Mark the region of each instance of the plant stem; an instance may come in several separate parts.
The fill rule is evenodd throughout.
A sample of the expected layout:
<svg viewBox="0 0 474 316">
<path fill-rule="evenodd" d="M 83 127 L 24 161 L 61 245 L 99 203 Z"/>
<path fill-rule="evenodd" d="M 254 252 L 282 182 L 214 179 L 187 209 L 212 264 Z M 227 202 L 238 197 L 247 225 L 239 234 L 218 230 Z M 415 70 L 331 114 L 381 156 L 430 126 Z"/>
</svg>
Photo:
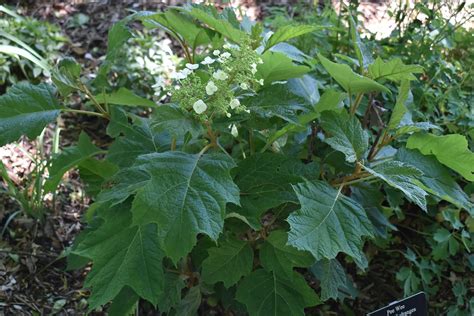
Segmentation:
<svg viewBox="0 0 474 316">
<path fill-rule="evenodd" d="M 176 137 L 173 137 L 171 143 L 171 151 L 175 151 L 176 149 Z"/>
<path fill-rule="evenodd" d="M 69 112 L 83 114 L 88 115 L 97 116 L 105 118 L 107 118 L 105 114 L 101 113 L 93 112 L 94 111 L 79 110 L 67 108 L 62 110 L 64 112 Z"/>
<path fill-rule="evenodd" d="M 356 98 L 354 103 L 351 106 L 350 111 L 351 115 L 354 115 L 356 111 L 362 100 L 363 94 L 364 93 L 359 93 Z"/>
<path fill-rule="evenodd" d="M 107 111 L 103 108 L 95 98 L 86 85 L 81 83 L 81 91 L 87 95 L 87 96 L 92 102 L 99 111 L 104 114 L 104 117 L 108 117 L 109 116 Z"/>
</svg>

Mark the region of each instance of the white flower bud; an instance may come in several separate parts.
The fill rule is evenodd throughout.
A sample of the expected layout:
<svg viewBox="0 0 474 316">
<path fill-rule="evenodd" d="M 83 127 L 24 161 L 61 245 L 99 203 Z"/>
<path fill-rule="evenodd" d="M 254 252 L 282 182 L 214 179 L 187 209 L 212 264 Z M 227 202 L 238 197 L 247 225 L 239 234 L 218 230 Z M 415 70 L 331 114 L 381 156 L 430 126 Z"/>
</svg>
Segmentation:
<svg viewBox="0 0 474 316">
<path fill-rule="evenodd" d="M 240 106 L 240 102 L 239 100 L 235 98 L 236 99 L 231 100 L 230 105 L 231 109 L 235 109 Z"/>
<path fill-rule="evenodd" d="M 218 50 L 214 50 L 213 53 L 213 55 L 217 56 L 220 55 L 220 51 Z"/>
<path fill-rule="evenodd" d="M 207 106 L 202 100 L 198 100 L 193 104 L 193 108 L 196 113 L 199 114 L 200 114 L 206 111 L 207 107 Z"/>
<path fill-rule="evenodd" d="M 218 80 L 225 80 L 229 77 L 228 76 L 224 71 L 220 70 L 217 71 L 213 73 L 213 77 Z"/>
<path fill-rule="evenodd" d="M 213 81 L 209 81 L 206 86 L 206 93 L 210 96 L 214 94 L 218 89 L 219 88 L 215 85 Z"/>
<path fill-rule="evenodd" d="M 232 124 L 231 128 L 231 132 L 232 136 L 237 137 L 238 137 L 238 130 L 235 124 Z"/>
<path fill-rule="evenodd" d="M 241 83 L 240 85 L 241 89 L 246 90 L 249 88 L 247 83 Z"/>
<path fill-rule="evenodd" d="M 251 66 L 251 73 L 254 74 L 257 72 L 257 65 L 256 63 L 252 63 Z"/>
</svg>

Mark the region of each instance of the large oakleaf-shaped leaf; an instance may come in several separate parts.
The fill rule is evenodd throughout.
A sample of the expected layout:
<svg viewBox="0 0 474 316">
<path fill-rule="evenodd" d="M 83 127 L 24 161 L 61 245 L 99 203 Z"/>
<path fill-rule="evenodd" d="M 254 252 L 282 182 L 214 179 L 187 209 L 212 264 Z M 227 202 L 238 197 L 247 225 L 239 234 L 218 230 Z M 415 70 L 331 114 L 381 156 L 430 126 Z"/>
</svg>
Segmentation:
<svg viewBox="0 0 474 316">
<path fill-rule="evenodd" d="M 315 104 L 313 109 L 296 117 L 297 123 L 290 123 L 273 133 L 269 138 L 267 142 L 267 147 L 279 138 L 289 133 L 293 132 L 302 131 L 307 129 L 309 123 L 315 120 L 320 116 L 322 111 L 332 111 L 341 112 L 343 108 L 341 108 L 343 99 L 346 97 L 346 93 L 335 91 L 328 88 L 320 98 L 318 93 L 319 102 Z M 309 101 L 312 99 L 314 100 L 316 95 L 308 90 L 309 92 L 305 98 Z M 300 81 L 300 79 L 291 79 L 289 82 L 290 87 L 292 80 Z M 311 98 L 310 93 L 312 96 Z"/>
<path fill-rule="evenodd" d="M 343 153 L 344 153 L 347 162 L 353 162 L 362 160 L 368 148 L 368 134 L 363 130 L 359 120 L 354 116 L 350 116 L 346 111 L 342 111 L 339 113 L 332 111 L 324 111 L 321 116 L 321 125 L 325 132 L 329 133 L 330 137 L 326 138 L 325 142 L 329 144 L 334 149 Z"/>
<path fill-rule="evenodd" d="M 288 240 L 288 244 L 302 250 L 306 250 L 312 253 L 317 260 L 324 259 L 334 259 L 339 252 L 343 252 L 360 261 L 364 259 L 360 251 L 363 243 L 362 236 L 372 236 L 372 225 L 365 212 L 360 205 L 350 198 L 343 195 L 340 190 L 336 190 L 325 182 L 319 181 L 301 183 L 293 186 L 301 205 L 301 209 L 291 214 L 288 218 L 290 229 Z"/>
<path fill-rule="evenodd" d="M 134 107 L 140 106 L 145 107 L 150 107 L 152 108 L 158 105 L 154 102 L 145 98 L 137 95 L 127 88 L 122 87 L 116 91 L 106 94 L 107 93 L 102 93 L 96 96 L 96 101 L 102 104 L 111 104 L 127 106 Z"/>
<path fill-rule="evenodd" d="M 132 123 L 129 122 L 128 114 L 116 108 L 113 108 L 109 125 L 107 131 L 112 137 L 116 137 L 115 141 L 110 147 L 106 159 L 122 167 L 127 167 L 133 164 L 136 158 L 141 155 L 169 149 L 171 145 L 171 139 L 168 134 L 160 133 L 156 133 L 152 127 L 150 119 L 132 116 Z"/>
<path fill-rule="evenodd" d="M 375 80 L 385 79 L 393 81 L 408 80 L 416 80 L 416 77 L 412 74 L 417 73 L 423 73 L 423 67 L 416 65 L 406 65 L 402 62 L 400 58 L 391 59 L 390 61 L 384 62 L 379 56 L 372 65 L 368 67 L 370 77 Z"/>
<path fill-rule="evenodd" d="M 279 117 L 289 122 L 298 124 L 298 119 L 297 115 L 301 112 L 307 112 L 313 109 L 310 103 L 303 98 L 291 92 L 287 85 L 278 84 L 269 86 L 261 90 L 258 95 L 248 97 L 243 99 L 242 102 L 249 109 L 258 116 L 262 118 L 267 119 L 274 117 Z"/>
<path fill-rule="evenodd" d="M 411 93 L 410 88 L 410 82 L 407 80 L 403 80 L 400 85 L 398 89 L 398 94 L 397 98 L 396 103 L 393 109 L 388 126 L 389 129 L 396 129 L 401 123 L 404 116 L 408 110 L 406 104 L 410 102 L 413 99 L 409 97 Z"/>
<path fill-rule="evenodd" d="M 165 131 L 178 139 L 182 139 L 186 133 L 190 133 L 191 135 L 196 136 L 200 134 L 202 130 L 201 124 L 200 124 L 190 117 L 178 106 L 171 104 L 165 104 L 167 105 L 162 105 L 155 109 L 153 113 L 152 122 L 152 126 L 155 131 L 161 132 Z"/>
<path fill-rule="evenodd" d="M 320 303 L 319 299 L 313 290 L 307 284 L 304 278 L 295 271 L 291 280 L 280 276 L 274 273 L 260 269 L 253 272 L 242 280 L 238 286 L 236 296 L 237 300 L 246 305 L 248 311 L 251 316 L 264 316 L 299 315 L 304 316 L 304 307 L 314 306 Z"/>
<path fill-rule="evenodd" d="M 193 17 L 204 23 L 212 29 L 221 34 L 230 40 L 236 43 L 241 43 L 243 39 L 244 39 L 246 35 L 243 31 L 239 29 L 234 27 L 229 21 L 217 17 L 197 7 L 193 7 L 193 8 L 187 12 Z"/>
<path fill-rule="evenodd" d="M 232 180 L 229 173 L 234 164 L 227 156 L 219 154 L 210 154 L 206 155 L 190 154 L 177 152 L 154 153 L 138 157 L 135 165 L 119 172 L 115 178 L 118 185 L 110 190 L 102 193 L 99 197 L 99 201 L 116 203 L 125 199 L 130 195 L 136 193 L 132 208 L 134 224 L 141 225 L 157 222 L 162 246 L 168 256 L 175 261 L 184 256 L 191 250 L 195 243 L 197 233 L 203 233 L 216 240 L 222 231 L 225 214 L 226 203 L 239 204 L 239 190 Z"/>
<path fill-rule="evenodd" d="M 210 284 L 222 281 L 226 287 L 230 287 L 239 281 L 241 277 L 247 275 L 252 271 L 253 263 L 253 251 L 248 242 L 230 238 L 221 243 L 219 247 L 212 248 L 208 250 L 209 256 L 202 262 L 202 279 Z"/>
<path fill-rule="evenodd" d="M 297 199 L 295 194 L 291 187 L 291 184 L 296 184 L 304 181 L 304 179 L 314 179 L 319 173 L 318 166 L 314 163 L 304 165 L 300 160 L 282 155 L 267 153 L 263 153 L 254 155 L 241 161 L 235 171 L 235 181 L 241 191 L 241 203 L 242 207 L 239 211 L 239 213 L 258 223 L 261 214 L 284 203 L 289 202 L 297 203 Z"/>
<path fill-rule="evenodd" d="M 280 27 L 275 33 L 271 35 L 266 44 L 265 49 L 266 50 L 281 42 L 284 42 L 290 39 L 312 32 L 323 27 L 312 25 L 285 25 L 287 26 Z"/>
<path fill-rule="evenodd" d="M 332 62 L 320 54 L 318 54 L 321 63 L 331 76 L 343 87 L 346 92 L 353 93 L 363 93 L 377 91 L 390 93 L 390 90 L 382 85 L 366 77 L 360 75 L 352 71 L 352 70 L 349 66 L 344 64 L 340 64 Z"/>
<path fill-rule="evenodd" d="M 35 138 L 41 133 L 45 126 L 54 120 L 59 114 L 62 108 L 59 104 L 54 95 L 54 89 L 48 84 L 44 84 L 35 85 L 28 83 L 19 83 L 8 90 L 4 95 L 0 96 L 0 146 L 17 140 L 20 136 L 25 135 L 31 138 Z"/>
<path fill-rule="evenodd" d="M 294 64 L 292 60 L 283 53 L 278 52 L 266 51 L 262 56 L 263 64 L 259 64 L 257 67 L 257 71 L 256 77 L 264 80 L 265 85 L 269 85 L 272 81 L 286 80 L 292 78 L 300 77 L 311 70 L 309 67 Z"/>
<path fill-rule="evenodd" d="M 317 262 L 311 267 L 310 271 L 320 280 L 321 284 L 321 300 L 325 301 L 331 298 L 336 299 L 340 296 L 339 289 L 346 287 L 347 283 L 347 277 L 345 273 L 344 269 L 337 259 L 324 259 Z"/>
<path fill-rule="evenodd" d="M 92 294 L 88 300 L 90 311 L 106 303 L 117 296 L 124 287 L 128 286 L 141 297 L 156 305 L 158 297 L 163 289 L 163 281 L 162 260 L 164 256 L 159 244 L 157 225 L 153 224 L 138 226 L 131 226 L 131 214 L 126 210 L 122 210 L 119 206 L 108 210 L 105 215 L 103 214 L 104 223 L 95 230 L 86 234 L 74 251 L 75 254 L 92 259 L 93 267 L 86 280 L 85 286 L 92 288 Z"/>
<path fill-rule="evenodd" d="M 418 180 L 423 174 L 420 170 L 410 165 L 408 165 L 398 161 L 386 161 L 372 168 L 365 166 L 363 168 L 373 175 L 381 179 L 391 186 L 396 188 L 403 192 L 407 199 L 413 202 L 426 211 L 426 198 L 427 193 L 418 185 Z"/>
<path fill-rule="evenodd" d="M 418 149 L 423 155 L 433 155 L 443 164 L 459 173 L 466 179 L 470 181 L 474 181 L 474 153 L 469 150 L 467 139 L 463 135 L 457 134 L 438 136 L 431 134 L 426 134 L 418 133 L 409 137 L 407 144 L 407 148 L 412 149 Z"/>
<path fill-rule="evenodd" d="M 44 188 L 47 193 L 55 190 L 63 175 L 70 169 L 78 165 L 82 162 L 96 155 L 105 152 L 94 145 L 88 136 L 84 132 L 80 134 L 79 140 L 77 145 L 68 147 L 62 151 L 59 155 L 53 158 L 49 170 L 49 177 L 45 183 Z"/>
<path fill-rule="evenodd" d="M 430 193 L 461 208 L 467 209 L 474 216 L 474 206 L 467 195 L 451 175 L 449 170 L 438 162 L 435 157 L 422 155 L 419 151 L 402 148 L 397 151 L 396 159 L 408 165 L 412 165 L 418 169 L 424 174 L 419 178 L 421 188 Z"/>
<path fill-rule="evenodd" d="M 305 251 L 301 251 L 291 246 L 287 245 L 288 234 L 284 231 L 278 230 L 273 232 L 266 238 L 265 242 L 260 249 L 260 261 L 263 267 L 268 271 L 272 271 L 279 276 L 290 279 L 294 276 L 293 269 L 295 267 L 307 267 L 313 264 L 315 260 L 309 252 Z"/>
</svg>

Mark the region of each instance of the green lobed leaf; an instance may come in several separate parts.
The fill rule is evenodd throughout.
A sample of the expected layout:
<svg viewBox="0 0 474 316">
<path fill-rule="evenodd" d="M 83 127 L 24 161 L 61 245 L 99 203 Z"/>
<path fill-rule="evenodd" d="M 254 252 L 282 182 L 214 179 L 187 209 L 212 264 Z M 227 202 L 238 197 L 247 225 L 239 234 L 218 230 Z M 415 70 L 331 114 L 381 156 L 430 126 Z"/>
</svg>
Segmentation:
<svg viewBox="0 0 474 316">
<path fill-rule="evenodd" d="M 104 152 L 102 150 L 94 145 L 86 134 L 82 132 L 79 137 L 79 140 L 76 146 L 71 146 L 66 148 L 58 155 L 53 158 L 51 162 L 51 166 L 48 168 L 49 176 L 44 185 L 45 192 L 50 192 L 54 191 L 65 173 L 87 159 Z"/>
<path fill-rule="evenodd" d="M 161 313 L 168 313 L 174 307 L 178 306 L 181 300 L 181 293 L 185 286 L 184 277 L 175 273 L 167 272 L 164 275 L 164 289 L 158 297 L 158 308 Z"/>
<path fill-rule="evenodd" d="M 139 299 L 138 295 L 133 291 L 130 287 L 126 286 L 120 292 L 113 301 L 107 310 L 108 315 L 113 316 L 127 316 L 134 315 L 136 311 L 136 305 Z"/>
<path fill-rule="evenodd" d="M 426 204 L 426 197 L 427 193 L 418 185 L 418 180 L 423 174 L 421 171 L 413 166 L 397 161 L 387 161 L 376 165 L 373 169 L 363 165 L 363 168 L 371 174 L 381 179 L 389 185 L 402 191 L 406 198 L 416 204 L 425 211 L 427 211 Z"/>
<path fill-rule="evenodd" d="M 121 292 L 124 287 L 128 286 L 136 293 L 153 304 L 157 304 L 158 295 L 163 291 L 163 279 L 162 262 L 164 254 L 160 247 L 158 237 L 158 227 L 154 224 L 131 226 L 131 214 L 125 209 L 121 209 L 122 205 L 108 210 L 102 215 L 104 222 L 97 230 L 88 233 L 80 242 L 74 252 L 75 254 L 92 259 L 93 267 L 86 279 L 85 286 L 92 288 L 92 293 L 89 299 L 89 311 L 113 299 Z"/>
<path fill-rule="evenodd" d="M 367 69 L 367 66 L 373 63 L 373 58 L 369 51 L 365 45 L 362 41 L 359 33 L 357 30 L 357 25 L 352 16 L 353 15 L 349 15 L 349 20 L 351 37 L 356 54 L 358 59 L 359 66 L 363 69 Z"/>
<path fill-rule="evenodd" d="M 310 271 L 320 280 L 321 294 L 321 300 L 325 301 L 331 298 L 334 299 L 338 299 L 340 295 L 339 289 L 346 287 L 347 283 L 347 278 L 344 269 L 337 259 L 324 259 L 317 262 L 311 267 Z"/>
<path fill-rule="evenodd" d="M 397 280 L 403 283 L 404 296 L 408 296 L 418 291 L 420 286 L 421 281 L 420 279 L 412 269 L 407 267 L 403 267 L 397 272 L 396 276 Z"/>
<path fill-rule="evenodd" d="M 451 256 L 455 256 L 459 250 L 459 244 L 455 237 L 451 232 L 444 228 L 438 228 L 433 237 L 433 238 L 436 243 L 433 248 L 432 254 L 434 260 L 445 260 Z"/>
<path fill-rule="evenodd" d="M 278 117 L 288 122 L 297 123 L 297 115 L 301 112 L 309 112 L 313 107 L 303 98 L 291 92 L 286 85 L 279 84 L 277 85 L 273 85 L 263 88 L 258 95 L 245 98 L 240 102 L 246 106 L 246 107 L 258 116 L 262 118 L 267 119 L 274 117 Z"/>
<path fill-rule="evenodd" d="M 270 85 L 274 81 L 281 81 L 302 76 L 310 71 L 310 68 L 305 66 L 297 65 L 288 57 L 284 54 L 279 52 L 267 51 L 261 57 L 264 63 L 257 65 L 257 70 L 256 77 L 259 79 L 263 79 L 265 85 Z"/>
<path fill-rule="evenodd" d="M 267 50 L 279 43 L 284 42 L 290 39 L 312 32 L 322 27 L 311 25 L 286 25 L 277 29 L 275 33 L 271 35 L 267 42 L 265 46 L 265 50 Z"/>
<path fill-rule="evenodd" d="M 81 71 L 81 66 L 72 58 L 63 58 L 58 64 L 56 69 L 52 75 L 52 80 L 58 89 L 58 90 L 63 96 L 67 96 L 72 92 L 80 88 L 78 84 L 79 82 Z"/>
<path fill-rule="evenodd" d="M 405 164 L 414 166 L 420 170 L 423 174 L 419 179 L 420 183 L 419 184 L 422 189 L 440 198 L 468 211 L 474 217 L 474 204 L 469 199 L 469 198 L 452 176 L 447 168 L 440 164 L 436 158 L 432 156 L 426 156 L 422 154 L 417 150 L 411 150 L 403 148 L 398 150 L 395 158 Z"/>
<path fill-rule="evenodd" d="M 396 82 L 405 80 L 409 81 L 418 79 L 412 74 L 417 73 L 423 73 L 423 67 L 416 65 L 406 65 L 402 62 L 400 58 L 394 58 L 385 63 L 379 56 L 372 65 L 368 67 L 370 77 L 375 80 L 385 79 Z"/>
<path fill-rule="evenodd" d="M 117 108 L 112 108 L 110 122 L 107 131 L 109 135 L 116 138 L 114 142 L 110 147 L 107 156 L 107 160 L 121 167 L 126 167 L 132 165 L 136 158 L 141 155 L 155 152 L 168 150 L 172 141 L 168 135 L 161 133 L 156 133 L 153 129 L 150 119 L 138 117 L 131 114 L 127 114 L 123 111 Z M 129 117 L 132 117 L 132 123 L 129 122 Z"/>
<path fill-rule="evenodd" d="M 320 95 L 318 89 L 318 81 L 310 75 L 304 75 L 299 78 L 293 78 L 288 80 L 288 87 L 291 92 L 305 99 L 310 105 L 314 106 L 320 99 Z"/>
<path fill-rule="evenodd" d="M 198 136 L 202 131 L 202 126 L 192 118 L 187 116 L 180 107 L 170 104 L 165 104 L 167 105 L 162 105 L 156 108 L 153 113 L 152 123 L 151 123 L 153 130 L 160 132 L 166 131 L 173 136 L 179 138 L 183 138 L 187 132 L 194 136 Z"/>
<path fill-rule="evenodd" d="M 246 35 L 245 33 L 239 29 L 234 27 L 229 21 L 219 18 L 215 17 L 209 13 L 194 6 L 188 13 L 193 17 L 197 19 L 205 24 L 215 31 L 221 34 L 233 42 L 238 44 L 242 42 Z"/>
<path fill-rule="evenodd" d="M 293 272 L 293 278 L 289 279 L 283 278 L 274 273 L 266 271 L 262 269 L 258 269 L 242 280 L 239 284 L 237 290 L 236 297 L 238 301 L 246 305 L 249 315 L 254 316 L 267 316 L 272 315 L 276 316 L 285 315 L 304 315 L 304 308 L 316 305 L 320 303 L 319 299 L 311 288 L 307 284 L 304 278 L 296 272 Z"/>
<path fill-rule="evenodd" d="M 288 244 L 302 250 L 306 250 L 312 253 L 317 260 L 335 258 L 339 252 L 343 252 L 362 262 L 363 258 L 361 251 L 364 236 L 373 237 L 373 228 L 363 208 L 351 198 L 344 196 L 341 192 L 342 187 L 337 191 L 324 181 L 313 181 L 299 184 L 293 186 L 301 206 L 301 210 L 291 213 L 287 220 L 290 226 Z"/>
<path fill-rule="evenodd" d="M 112 163 L 107 160 L 100 160 L 92 158 L 87 159 L 83 160 L 78 165 L 80 177 L 85 183 L 86 187 L 86 192 L 93 197 L 97 195 L 101 191 L 103 183 L 112 176 L 118 171 L 118 166 Z"/>
<path fill-rule="evenodd" d="M 423 155 L 434 155 L 438 161 L 457 172 L 469 181 L 474 181 L 474 153 L 469 150 L 467 139 L 463 135 L 457 134 L 438 136 L 426 133 L 417 133 L 409 136 L 407 143 L 407 148 L 412 149 L 418 149 Z"/>
<path fill-rule="evenodd" d="M 303 164 L 300 160 L 282 155 L 268 153 L 254 154 L 248 158 L 241 161 L 235 171 L 235 176 L 234 180 L 240 189 L 241 193 L 241 208 L 238 212 L 255 222 L 259 223 L 260 217 L 263 213 L 284 203 L 290 202 L 297 203 L 297 198 L 290 185 L 303 182 L 305 178 L 312 179 L 316 177 L 319 173 L 319 168 L 315 163 L 307 164 Z"/>
<path fill-rule="evenodd" d="M 407 80 L 402 80 L 398 89 L 398 94 L 396 102 L 391 116 L 389 121 L 388 128 L 393 130 L 397 128 L 400 124 L 404 116 L 408 110 L 406 106 L 406 103 L 411 101 L 409 97 L 411 93 L 410 88 L 410 82 Z"/>
<path fill-rule="evenodd" d="M 183 39 L 185 43 L 192 48 L 195 48 L 200 45 L 209 43 L 210 39 L 204 29 L 192 21 L 190 17 L 177 10 L 170 9 L 162 13 L 154 14 L 144 17 L 143 21 L 148 26 L 156 26 L 158 25 L 166 31 L 175 36 L 177 35 Z"/>
<path fill-rule="evenodd" d="M 118 90 L 108 94 L 102 93 L 94 97 L 98 103 L 105 104 L 112 104 L 126 106 L 137 107 L 135 106 L 149 107 L 153 108 L 157 106 L 156 103 L 148 99 L 139 96 L 134 93 L 126 88 L 122 87 Z"/>
<path fill-rule="evenodd" d="M 17 140 L 20 136 L 25 135 L 31 139 L 37 137 L 47 125 L 53 121 L 59 114 L 61 109 L 64 109 L 58 102 L 54 94 L 54 90 L 51 85 L 43 83 L 38 85 L 34 85 L 29 83 L 19 83 L 10 88 L 6 93 L 0 96 L 0 146 Z"/>
<path fill-rule="evenodd" d="M 178 302 L 175 309 L 176 313 L 174 314 L 177 316 L 192 316 L 197 315 L 197 312 L 201 304 L 202 299 L 201 290 L 199 286 L 195 286 L 190 288 L 184 298 Z"/>
<path fill-rule="evenodd" d="M 318 54 L 318 58 L 320 59 L 321 63 L 326 70 L 343 88 L 346 92 L 351 93 L 362 93 L 378 91 L 379 92 L 385 92 L 390 93 L 390 90 L 382 85 L 366 77 L 360 75 L 352 71 L 352 70 L 349 66 L 344 64 L 340 64 L 332 62 L 320 54 Z"/>
<path fill-rule="evenodd" d="M 343 99 L 346 97 L 346 93 L 339 92 L 331 89 L 327 89 L 323 94 L 313 109 L 306 113 L 301 114 L 296 118 L 298 123 L 290 123 L 273 133 L 268 139 L 267 143 L 270 144 L 286 134 L 293 132 L 298 132 L 304 130 L 308 128 L 308 124 L 320 117 L 321 112 L 326 111 L 335 111 L 340 112 Z"/>
<path fill-rule="evenodd" d="M 288 57 L 292 60 L 296 62 L 303 63 L 308 60 L 310 59 L 310 57 L 299 49 L 294 46 L 287 43 L 279 43 L 269 49 L 271 50 L 269 51 L 282 53 Z"/>
<path fill-rule="evenodd" d="M 271 233 L 266 239 L 259 252 L 260 260 L 261 265 L 269 272 L 273 271 L 277 275 L 291 280 L 294 274 L 292 269 L 295 267 L 308 267 L 314 263 L 314 259 L 310 253 L 305 251 L 301 251 L 291 246 L 287 245 L 288 234 L 285 231 L 277 230 Z"/>
<path fill-rule="evenodd" d="M 223 282 L 225 287 L 229 287 L 237 283 L 242 277 L 247 275 L 252 271 L 253 265 L 253 251 L 248 242 L 241 240 L 230 238 L 228 238 L 220 244 L 219 247 L 210 248 L 208 251 L 209 255 L 202 263 L 202 279 L 207 283 L 211 284 L 219 282 Z"/>
<path fill-rule="evenodd" d="M 165 253 L 175 262 L 187 254 L 192 248 L 196 242 L 196 234 L 203 233 L 216 240 L 222 231 L 227 203 L 239 204 L 239 191 L 229 175 L 230 169 L 235 166 L 233 161 L 225 155 L 219 154 L 200 155 L 173 151 L 174 152 L 155 153 L 139 156 L 133 166 L 121 170 L 114 178 L 118 185 L 101 193 L 98 198 L 98 202 L 115 204 L 125 200 L 128 196 L 136 194 L 132 207 L 133 221 L 135 225 L 144 225 L 148 223 L 157 223 L 160 228 L 160 242 Z"/>
<path fill-rule="evenodd" d="M 361 161 L 365 156 L 368 149 L 368 135 L 362 128 L 360 122 L 356 116 L 350 116 L 345 110 L 338 113 L 331 111 L 327 111 L 321 114 L 321 125 L 325 132 L 332 136 L 327 138 L 324 141 L 334 149 L 343 153 L 347 162 Z"/>
</svg>

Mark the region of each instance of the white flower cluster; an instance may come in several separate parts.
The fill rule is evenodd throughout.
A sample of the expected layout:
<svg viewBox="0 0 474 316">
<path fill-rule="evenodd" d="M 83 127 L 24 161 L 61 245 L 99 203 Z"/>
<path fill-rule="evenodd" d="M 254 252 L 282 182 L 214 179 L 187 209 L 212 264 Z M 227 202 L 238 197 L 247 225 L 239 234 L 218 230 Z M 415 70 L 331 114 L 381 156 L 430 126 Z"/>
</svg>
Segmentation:
<svg viewBox="0 0 474 316">
<path fill-rule="evenodd" d="M 265 83 L 262 79 L 258 80 L 254 77 L 258 71 L 258 65 L 264 62 L 251 47 L 250 43 L 245 41 L 241 46 L 225 44 L 222 49 L 215 49 L 199 63 L 194 64 L 188 63 L 184 69 L 174 74 L 174 78 L 177 80 L 178 86 L 173 96 L 174 100 L 180 104 L 183 108 L 192 111 L 204 119 L 217 115 L 224 115 L 230 118 L 234 112 L 246 111 L 244 107 L 234 93 L 240 89 L 252 91 Z M 199 73 L 194 72 L 199 69 Z"/>
<path fill-rule="evenodd" d="M 180 63 L 180 58 L 175 55 L 171 48 L 171 40 L 166 39 L 150 41 L 147 33 L 137 33 L 136 36 L 129 40 L 129 43 L 125 58 L 123 59 L 125 68 L 128 75 L 135 75 L 141 78 L 140 84 L 146 86 L 152 84 L 153 92 L 154 96 L 163 96 L 163 92 L 173 80 L 172 74 L 176 72 L 176 65 Z"/>
</svg>

